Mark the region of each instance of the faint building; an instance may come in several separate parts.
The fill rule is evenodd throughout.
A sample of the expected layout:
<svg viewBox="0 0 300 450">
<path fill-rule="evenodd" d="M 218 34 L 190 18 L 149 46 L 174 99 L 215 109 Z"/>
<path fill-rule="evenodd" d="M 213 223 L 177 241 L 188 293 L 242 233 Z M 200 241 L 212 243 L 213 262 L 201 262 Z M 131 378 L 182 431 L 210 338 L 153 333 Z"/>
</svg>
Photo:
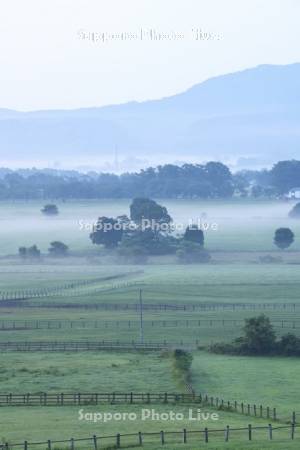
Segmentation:
<svg viewBox="0 0 300 450">
<path fill-rule="evenodd" d="M 287 198 L 292 199 L 300 199 L 300 187 L 296 187 L 291 189 L 290 190 L 287 195 Z"/>
</svg>

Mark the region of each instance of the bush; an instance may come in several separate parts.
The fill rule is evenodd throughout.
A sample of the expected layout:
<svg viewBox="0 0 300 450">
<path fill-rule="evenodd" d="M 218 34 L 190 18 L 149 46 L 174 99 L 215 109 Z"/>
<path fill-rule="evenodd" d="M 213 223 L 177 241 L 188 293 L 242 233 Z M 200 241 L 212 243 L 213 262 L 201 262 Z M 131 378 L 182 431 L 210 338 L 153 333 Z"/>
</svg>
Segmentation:
<svg viewBox="0 0 300 450">
<path fill-rule="evenodd" d="M 18 251 L 19 251 L 19 256 L 23 259 L 39 259 L 41 255 L 41 253 L 37 246 L 35 245 L 32 246 L 27 248 L 25 247 L 20 247 Z"/>
<path fill-rule="evenodd" d="M 300 338 L 290 333 L 287 334 L 282 336 L 280 340 L 277 345 L 279 353 L 286 356 L 300 356 Z"/>
<path fill-rule="evenodd" d="M 202 245 L 191 241 L 182 240 L 179 245 L 176 254 L 179 262 L 187 264 L 200 263 L 206 263 L 210 261 L 211 257 L 209 253 L 204 249 L 203 249 Z"/>
<path fill-rule="evenodd" d="M 184 350 L 179 349 L 175 349 L 172 354 L 173 362 L 173 369 L 175 377 L 177 378 L 180 383 L 186 383 L 189 381 L 190 377 L 190 369 L 192 364 L 193 358 L 192 354 Z"/>
<path fill-rule="evenodd" d="M 202 230 L 197 227 L 197 225 L 192 225 L 188 227 L 187 227 L 185 232 L 184 235 L 184 240 L 200 244 L 203 248 L 204 244 L 204 234 Z"/>
<path fill-rule="evenodd" d="M 283 335 L 280 339 L 276 341 L 275 334 L 272 326 L 269 320 L 266 316 L 263 315 L 245 320 L 246 324 L 244 328 L 245 335 L 232 341 L 231 343 L 218 343 L 211 345 L 210 350 L 211 352 L 219 354 L 246 355 L 267 355 L 265 354 L 288 356 L 300 356 L 300 338 L 290 333 Z"/>
<path fill-rule="evenodd" d="M 125 235 L 124 236 L 120 244 L 119 249 L 120 254 L 124 254 L 130 252 L 132 248 L 136 248 L 143 249 L 143 253 L 147 255 L 162 255 L 174 253 L 176 249 L 176 239 L 169 235 L 163 235 L 165 234 L 154 232 L 149 228 L 144 230 L 137 230 L 132 232 Z"/>
<path fill-rule="evenodd" d="M 260 263 L 271 264 L 280 263 L 282 262 L 282 258 L 280 256 L 264 255 L 259 257 L 259 261 Z"/>
<path fill-rule="evenodd" d="M 54 241 L 50 243 L 50 247 L 48 250 L 50 255 L 56 257 L 63 257 L 67 256 L 68 252 L 69 249 L 67 245 L 62 242 L 58 241 Z"/>
<path fill-rule="evenodd" d="M 57 206 L 54 204 L 46 204 L 41 210 L 42 213 L 46 215 L 57 215 L 59 212 Z"/>
</svg>

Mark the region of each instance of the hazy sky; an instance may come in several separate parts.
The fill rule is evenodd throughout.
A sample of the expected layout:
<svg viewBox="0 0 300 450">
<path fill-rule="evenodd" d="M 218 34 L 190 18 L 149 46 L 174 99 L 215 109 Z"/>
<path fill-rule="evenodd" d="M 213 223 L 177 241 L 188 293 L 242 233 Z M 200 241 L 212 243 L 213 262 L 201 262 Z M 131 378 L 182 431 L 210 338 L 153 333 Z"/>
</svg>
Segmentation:
<svg viewBox="0 0 300 450">
<path fill-rule="evenodd" d="M 300 61 L 300 0 L 87 0 L 0 0 L 0 108 L 10 108 L 23 110 L 83 107 L 162 97 L 177 93 L 212 76 L 266 63 L 285 64 Z M 93 37 L 100 40 L 93 42 L 91 33 L 103 33 L 107 36 L 116 33 L 130 33 L 134 35 L 131 39 L 125 37 L 102 42 L 100 34 Z M 196 34 L 200 30 L 213 34 L 214 40 L 196 40 Z M 169 34 L 168 39 L 154 40 L 150 38 L 150 32 Z"/>
</svg>

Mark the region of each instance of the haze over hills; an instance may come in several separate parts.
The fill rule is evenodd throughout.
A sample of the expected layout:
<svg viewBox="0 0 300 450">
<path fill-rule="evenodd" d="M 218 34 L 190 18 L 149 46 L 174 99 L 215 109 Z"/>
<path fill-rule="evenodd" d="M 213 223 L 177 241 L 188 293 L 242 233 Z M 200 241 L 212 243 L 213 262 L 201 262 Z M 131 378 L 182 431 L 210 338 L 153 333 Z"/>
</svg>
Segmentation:
<svg viewBox="0 0 300 450">
<path fill-rule="evenodd" d="M 111 170 L 128 170 L 151 164 L 180 161 L 200 162 L 211 159 L 223 161 L 241 167 L 259 167 L 272 164 L 275 160 L 299 157 L 300 138 L 300 63 L 283 66 L 264 65 L 243 71 L 216 77 L 194 86 L 185 92 L 164 99 L 72 110 L 58 110 L 23 112 L 0 109 L 0 158 L 6 165 L 17 166 L 35 165 L 43 166 L 55 163 L 63 167 L 76 168 L 81 167 L 94 168 L 107 166 Z M 119 162 L 114 160 L 117 147 Z"/>
</svg>

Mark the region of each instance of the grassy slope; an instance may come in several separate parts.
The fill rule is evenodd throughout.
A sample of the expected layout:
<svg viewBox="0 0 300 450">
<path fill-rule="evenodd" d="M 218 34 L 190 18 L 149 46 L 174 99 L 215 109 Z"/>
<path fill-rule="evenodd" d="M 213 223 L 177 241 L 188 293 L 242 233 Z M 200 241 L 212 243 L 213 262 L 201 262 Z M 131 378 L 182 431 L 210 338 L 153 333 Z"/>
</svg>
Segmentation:
<svg viewBox="0 0 300 450">
<path fill-rule="evenodd" d="M 300 399 L 300 395 L 298 387 L 298 376 L 300 368 L 300 358 L 261 357 L 240 357 L 224 355 L 216 355 L 203 352 L 199 352 L 194 354 L 194 359 L 192 369 L 193 385 L 197 391 L 206 392 L 226 400 L 233 400 L 242 401 L 248 403 L 273 407 L 277 407 L 278 416 L 291 417 L 292 411 L 300 411 L 299 405 Z"/>
</svg>

